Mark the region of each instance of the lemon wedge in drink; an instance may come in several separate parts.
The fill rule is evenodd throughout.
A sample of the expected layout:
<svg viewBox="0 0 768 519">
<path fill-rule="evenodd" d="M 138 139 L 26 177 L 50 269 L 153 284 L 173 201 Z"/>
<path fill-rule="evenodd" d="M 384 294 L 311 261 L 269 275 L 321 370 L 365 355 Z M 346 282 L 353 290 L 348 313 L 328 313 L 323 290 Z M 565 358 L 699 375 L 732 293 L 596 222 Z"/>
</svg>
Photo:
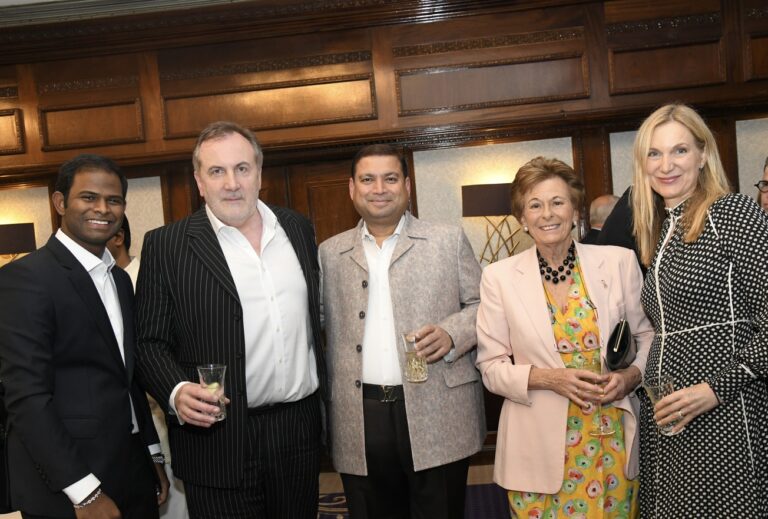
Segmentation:
<svg viewBox="0 0 768 519">
<path fill-rule="evenodd" d="M 217 392 L 221 386 L 218 382 L 213 382 L 204 388 L 212 394 L 213 394 Z"/>
</svg>

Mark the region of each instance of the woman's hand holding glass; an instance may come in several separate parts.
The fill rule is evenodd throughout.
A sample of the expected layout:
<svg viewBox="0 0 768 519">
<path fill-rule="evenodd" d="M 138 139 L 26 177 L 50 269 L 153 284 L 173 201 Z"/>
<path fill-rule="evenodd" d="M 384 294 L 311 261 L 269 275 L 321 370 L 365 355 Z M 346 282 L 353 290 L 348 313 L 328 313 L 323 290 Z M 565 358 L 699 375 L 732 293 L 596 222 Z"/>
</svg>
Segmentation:
<svg viewBox="0 0 768 519">
<path fill-rule="evenodd" d="M 716 407 L 720 402 L 708 383 L 701 383 L 678 390 L 661 399 L 654 407 L 654 419 L 660 427 L 677 421 L 672 434 L 679 432 L 696 417 Z"/>
<path fill-rule="evenodd" d="M 587 408 L 590 403 L 598 403 L 603 393 L 603 386 L 608 380 L 608 375 L 601 375 L 584 369 L 562 368 L 542 368 L 532 367 L 529 377 L 529 389 L 545 389 L 553 391 L 574 402 L 583 409 Z"/>
</svg>

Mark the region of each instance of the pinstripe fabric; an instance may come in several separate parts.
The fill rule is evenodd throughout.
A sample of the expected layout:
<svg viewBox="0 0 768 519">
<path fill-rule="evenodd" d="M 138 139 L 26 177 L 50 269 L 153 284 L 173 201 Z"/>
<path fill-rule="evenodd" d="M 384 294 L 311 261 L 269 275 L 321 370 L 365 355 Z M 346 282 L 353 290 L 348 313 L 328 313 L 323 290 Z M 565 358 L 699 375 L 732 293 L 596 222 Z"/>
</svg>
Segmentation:
<svg viewBox="0 0 768 519">
<path fill-rule="evenodd" d="M 174 473 L 185 482 L 219 488 L 233 488 L 242 483 L 246 453 L 248 416 L 245 389 L 245 344 L 242 324 L 243 314 L 237 291 L 219 243 L 202 208 L 188 218 L 155 230 L 146 235 L 142 252 L 142 264 L 137 285 L 137 316 L 138 376 L 167 414 L 169 394 L 180 381 L 188 380 L 197 381 L 196 366 L 202 363 L 221 363 L 227 365 L 226 396 L 231 399 L 227 419 L 208 429 L 186 425 L 181 427 L 173 416 L 167 419 Z M 321 394 L 326 390 L 326 373 L 320 332 L 317 253 L 311 224 L 299 214 L 284 208 L 270 207 L 291 241 L 303 270 L 309 294 L 309 306 Z"/>
<path fill-rule="evenodd" d="M 313 466 L 315 473 L 319 472 L 319 450 L 320 414 L 314 395 L 280 410 L 266 412 L 249 417 L 246 438 L 246 463 L 243 482 L 240 487 L 233 489 L 217 489 L 187 485 L 187 497 L 191 519 L 209 519 L 213 518 L 230 519 L 245 518 L 292 519 L 315 519 L 317 515 L 318 478 L 309 479 L 304 476 L 308 462 Z"/>
</svg>

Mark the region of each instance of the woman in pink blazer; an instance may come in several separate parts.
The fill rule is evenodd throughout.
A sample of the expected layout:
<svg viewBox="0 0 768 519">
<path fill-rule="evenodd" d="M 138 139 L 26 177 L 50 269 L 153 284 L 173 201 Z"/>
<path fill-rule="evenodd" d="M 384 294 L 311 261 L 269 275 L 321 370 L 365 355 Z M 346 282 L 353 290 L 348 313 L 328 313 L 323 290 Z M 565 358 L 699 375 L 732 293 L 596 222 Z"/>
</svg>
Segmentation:
<svg viewBox="0 0 768 519">
<path fill-rule="evenodd" d="M 477 364 L 487 389 L 506 398 L 501 412 L 497 441 L 494 480 L 509 491 L 510 509 L 514 517 L 556 517 L 580 514 L 584 517 L 631 517 L 637 515 L 638 467 L 637 438 L 637 402 L 633 392 L 640 383 L 653 330 L 640 305 L 642 276 L 633 251 L 611 246 L 593 246 L 574 243 L 571 234 L 584 198 L 583 185 L 571 167 L 558 160 L 538 157 L 519 169 L 512 187 L 513 214 L 536 243 L 534 248 L 488 266 L 483 273 L 477 322 L 478 350 Z M 638 345 L 638 353 L 628 368 L 610 372 L 604 364 L 605 344 L 619 320 L 626 319 Z"/>
</svg>

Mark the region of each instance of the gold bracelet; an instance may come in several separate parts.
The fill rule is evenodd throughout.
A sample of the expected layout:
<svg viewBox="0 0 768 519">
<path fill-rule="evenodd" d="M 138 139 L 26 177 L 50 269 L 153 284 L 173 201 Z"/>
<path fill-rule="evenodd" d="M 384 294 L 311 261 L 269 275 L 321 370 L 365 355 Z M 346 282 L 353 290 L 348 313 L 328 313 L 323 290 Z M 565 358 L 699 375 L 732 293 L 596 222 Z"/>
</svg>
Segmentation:
<svg viewBox="0 0 768 519">
<path fill-rule="evenodd" d="M 94 493 L 88 498 L 82 502 L 78 504 L 73 505 L 75 509 L 81 509 L 86 507 L 90 505 L 103 495 L 101 487 L 98 487 Z"/>
</svg>

